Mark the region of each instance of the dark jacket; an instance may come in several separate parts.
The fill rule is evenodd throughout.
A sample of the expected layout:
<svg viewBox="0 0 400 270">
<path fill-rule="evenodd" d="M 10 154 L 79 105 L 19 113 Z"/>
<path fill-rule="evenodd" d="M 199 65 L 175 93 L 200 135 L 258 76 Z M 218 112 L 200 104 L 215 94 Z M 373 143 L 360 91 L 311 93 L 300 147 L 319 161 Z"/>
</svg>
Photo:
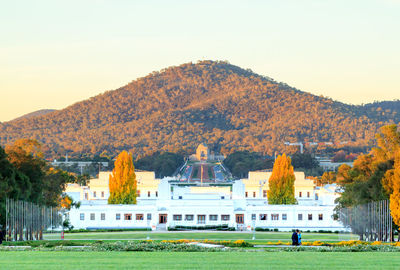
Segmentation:
<svg viewBox="0 0 400 270">
<path fill-rule="evenodd" d="M 296 232 L 293 232 L 292 237 L 292 245 L 298 245 L 298 236 Z"/>
<path fill-rule="evenodd" d="M 1 229 L 0 232 L 0 243 L 1 245 L 4 238 L 5 232 L 4 233 Z"/>
</svg>

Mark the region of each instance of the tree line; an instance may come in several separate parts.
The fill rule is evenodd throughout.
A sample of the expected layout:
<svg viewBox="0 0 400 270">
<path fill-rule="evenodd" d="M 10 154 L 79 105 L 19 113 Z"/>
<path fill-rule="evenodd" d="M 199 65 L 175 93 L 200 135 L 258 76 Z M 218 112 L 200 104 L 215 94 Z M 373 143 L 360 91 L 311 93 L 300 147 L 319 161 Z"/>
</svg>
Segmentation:
<svg viewBox="0 0 400 270">
<path fill-rule="evenodd" d="M 43 158 L 42 146 L 38 141 L 30 139 L 20 139 L 9 145 L 4 148 L 0 146 L 0 225 L 4 226 L 6 219 L 6 215 L 5 202 L 6 198 L 17 200 L 22 200 L 35 203 L 35 204 L 55 207 L 67 203 L 70 199 L 62 195 L 66 183 L 75 181 L 75 176 L 67 172 L 60 169 L 51 167 Z"/>
<path fill-rule="evenodd" d="M 339 167 L 336 177 L 336 181 L 340 186 L 343 192 L 338 200 L 338 205 L 337 209 L 368 203 L 369 202 L 390 199 L 390 208 L 394 223 L 398 226 L 400 225 L 400 133 L 398 125 L 388 125 L 382 127 L 376 135 L 376 146 L 369 153 L 361 155 L 354 161 L 353 168 L 345 164 Z"/>
</svg>

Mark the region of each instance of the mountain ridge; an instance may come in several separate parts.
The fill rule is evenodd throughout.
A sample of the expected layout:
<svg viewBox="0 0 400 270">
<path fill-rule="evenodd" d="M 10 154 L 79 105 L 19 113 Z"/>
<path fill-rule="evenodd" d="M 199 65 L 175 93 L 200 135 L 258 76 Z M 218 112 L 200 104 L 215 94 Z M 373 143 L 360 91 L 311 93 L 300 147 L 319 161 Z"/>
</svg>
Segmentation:
<svg viewBox="0 0 400 270">
<path fill-rule="evenodd" d="M 207 141 L 213 150 L 228 153 L 234 150 L 249 150 L 269 154 L 286 150 L 283 141 L 350 141 L 353 146 L 365 146 L 369 145 L 378 127 L 384 124 L 400 121 L 398 110 L 388 109 L 377 111 L 376 106 L 356 106 L 301 91 L 284 83 L 277 82 L 272 79 L 221 61 L 202 61 L 196 64 L 188 63 L 167 68 L 137 79 L 115 90 L 108 91 L 43 116 L 36 116 L 29 119 L 19 119 L 0 124 L 0 144 L 4 145 L 13 141 L 19 137 L 22 129 L 25 137 L 34 138 L 44 143 L 47 156 L 58 156 L 67 152 L 78 155 L 89 154 L 114 155 L 122 149 L 130 150 L 138 156 L 158 151 L 193 151 L 197 143 Z"/>
</svg>

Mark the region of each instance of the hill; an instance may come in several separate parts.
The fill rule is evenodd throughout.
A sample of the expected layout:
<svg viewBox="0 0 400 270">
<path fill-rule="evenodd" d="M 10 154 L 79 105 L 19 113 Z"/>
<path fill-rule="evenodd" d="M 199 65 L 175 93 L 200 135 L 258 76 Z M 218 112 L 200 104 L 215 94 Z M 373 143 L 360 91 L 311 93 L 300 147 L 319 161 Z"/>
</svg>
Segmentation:
<svg viewBox="0 0 400 270">
<path fill-rule="evenodd" d="M 118 89 L 104 93 L 49 114 L 20 119 L 0 124 L 0 143 L 4 145 L 22 137 L 35 138 L 48 146 L 46 150 L 47 156 L 56 157 L 68 151 L 72 157 L 83 154 L 100 155 L 113 155 L 123 149 L 130 150 L 138 156 L 158 151 L 186 151 L 193 152 L 198 143 L 205 142 L 214 150 L 228 153 L 237 150 L 249 150 L 271 155 L 276 151 L 286 151 L 285 141 L 341 142 L 346 141 L 355 146 L 367 146 L 373 138 L 377 128 L 398 118 L 397 112 L 391 110 L 383 115 L 364 106 L 355 106 L 346 104 L 327 98 L 310 94 L 225 62 L 203 61 L 196 64 L 190 63 L 168 68 L 136 80 Z"/>
<path fill-rule="evenodd" d="M 21 116 L 12 120 L 12 121 L 19 120 L 26 118 L 26 119 L 28 118 L 32 118 L 32 117 L 45 115 L 54 111 L 56 110 L 52 109 L 41 109 L 43 110 L 38 110 Z"/>
</svg>

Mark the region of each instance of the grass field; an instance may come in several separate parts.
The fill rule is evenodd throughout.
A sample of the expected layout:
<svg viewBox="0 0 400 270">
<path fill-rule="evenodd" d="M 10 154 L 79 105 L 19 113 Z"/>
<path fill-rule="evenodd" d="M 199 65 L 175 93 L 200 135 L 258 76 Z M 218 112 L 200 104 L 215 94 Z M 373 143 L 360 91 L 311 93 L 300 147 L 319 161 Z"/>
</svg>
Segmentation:
<svg viewBox="0 0 400 270">
<path fill-rule="evenodd" d="M 142 252 L 89 252 L 25 251 L 0 252 L 0 269 L 115 269 L 212 269 L 329 269 L 400 269 L 400 257 L 398 253 L 372 253 L 368 252 L 358 253 L 333 253 L 311 252 L 238 252 L 203 253 Z"/>
<path fill-rule="evenodd" d="M 252 240 L 253 233 L 235 232 L 162 232 L 164 233 L 156 232 L 142 232 L 126 231 L 124 232 L 100 232 L 78 233 L 65 233 L 65 240 L 141 240 L 146 239 L 148 236 L 153 240 L 191 239 L 200 240 L 208 239 L 209 240 L 245 240 L 254 243 L 261 244 L 270 241 L 290 241 L 291 237 L 291 232 L 256 232 L 255 236 L 256 240 Z M 345 234 L 321 233 L 302 233 L 302 241 L 313 241 L 317 240 L 324 241 L 333 241 L 331 242 L 346 240 L 356 240 L 359 238 L 355 235 Z M 45 240 L 56 240 L 60 239 L 60 234 L 47 234 L 43 236 Z"/>
</svg>

